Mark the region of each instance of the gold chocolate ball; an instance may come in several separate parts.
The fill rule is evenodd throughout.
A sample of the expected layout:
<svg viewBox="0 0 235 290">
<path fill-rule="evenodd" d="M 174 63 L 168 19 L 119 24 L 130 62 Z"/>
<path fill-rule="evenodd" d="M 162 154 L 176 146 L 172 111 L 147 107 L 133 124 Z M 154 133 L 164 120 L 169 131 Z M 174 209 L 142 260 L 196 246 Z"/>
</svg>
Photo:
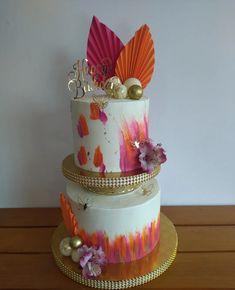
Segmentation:
<svg viewBox="0 0 235 290">
<path fill-rule="evenodd" d="M 132 85 L 128 90 L 128 98 L 132 99 L 136 99 L 136 100 L 140 99 L 143 95 L 143 89 L 138 85 Z"/>
<path fill-rule="evenodd" d="M 76 250 L 78 249 L 73 249 L 71 255 L 72 260 L 77 263 L 78 263 L 81 257 L 81 254 Z"/>
<path fill-rule="evenodd" d="M 122 83 L 121 82 L 120 79 L 116 76 L 114 76 L 112 77 L 108 80 L 114 84 L 114 85 L 118 85 Z"/>
<path fill-rule="evenodd" d="M 78 247 L 82 246 L 82 240 L 77 236 L 75 236 L 71 238 L 70 241 L 70 246 L 74 249 L 78 248 Z"/>
<path fill-rule="evenodd" d="M 138 86 L 142 87 L 140 80 L 139 80 L 135 78 L 130 78 L 126 80 L 125 80 L 124 84 L 127 88 L 127 91 L 131 86 L 136 85 L 140 85 Z"/>
<path fill-rule="evenodd" d="M 111 98 L 114 94 L 115 87 L 120 84 L 121 84 L 121 82 L 119 78 L 115 76 L 112 77 L 106 80 L 105 85 L 104 83 L 104 88 L 103 88 L 107 95 L 111 96 Z"/>
<path fill-rule="evenodd" d="M 68 237 L 66 238 L 65 238 L 61 241 L 59 246 L 60 250 L 60 253 L 64 256 L 70 256 L 72 252 L 72 247 L 70 245 L 70 238 Z"/>
<path fill-rule="evenodd" d="M 104 86 L 104 90 L 107 95 L 112 96 L 113 96 L 114 92 L 114 84 L 110 82 L 108 81 L 110 80 L 107 80 Z"/>
<path fill-rule="evenodd" d="M 115 87 L 114 91 L 114 95 L 113 97 L 117 99 L 122 99 L 126 98 L 127 94 L 127 90 L 126 86 L 125 86 L 121 84 L 120 84 L 116 86 Z"/>
</svg>

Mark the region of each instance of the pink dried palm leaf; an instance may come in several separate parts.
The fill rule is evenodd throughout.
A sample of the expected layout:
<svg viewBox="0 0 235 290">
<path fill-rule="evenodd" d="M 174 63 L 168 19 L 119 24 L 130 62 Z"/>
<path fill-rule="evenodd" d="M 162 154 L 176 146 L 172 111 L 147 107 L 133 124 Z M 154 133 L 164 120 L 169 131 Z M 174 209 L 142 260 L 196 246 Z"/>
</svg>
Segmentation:
<svg viewBox="0 0 235 290">
<path fill-rule="evenodd" d="M 123 44 L 116 34 L 111 30 L 104 24 L 99 21 L 97 17 L 93 16 L 88 38 L 87 49 L 87 56 L 89 69 L 93 71 L 93 78 L 99 83 L 106 80 L 111 77 L 115 75 L 115 69 L 116 61 L 121 51 L 124 46 Z"/>
</svg>

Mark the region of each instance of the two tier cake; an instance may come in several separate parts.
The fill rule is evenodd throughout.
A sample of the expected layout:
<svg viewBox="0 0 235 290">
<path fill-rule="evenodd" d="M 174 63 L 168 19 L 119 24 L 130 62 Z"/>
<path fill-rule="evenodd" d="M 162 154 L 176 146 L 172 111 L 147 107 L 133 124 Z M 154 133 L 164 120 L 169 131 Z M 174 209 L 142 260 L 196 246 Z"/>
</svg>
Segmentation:
<svg viewBox="0 0 235 290">
<path fill-rule="evenodd" d="M 77 266 L 84 278 L 96 279 L 101 275 L 105 265 L 123 263 L 127 263 L 141 259 L 153 251 L 159 242 L 160 236 L 160 191 L 158 183 L 154 177 L 159 173 L 160 165 L 166 161 L 165 151 L 160 144 L 154 144 L 149 135 L 148 121 L 149 107 L 149 99 L 144 93 L 144 89 L 150 81 L 154 70 L 154 46 L 148 26 L 144 24 L 126 45 L 105 25 L 93 16 L 88 39 L 87 50 L 87 59 L 77 62 L 70 73 L 68 86 L 73 95 L 71 101 L 72 126 L 74 142 L 74 153 L 66 157 L 62 166 L 63 173 L 67 180 L 66 191 L 60 195 L 60 201 L 64 222 L 69 236 L 60 241 L 60 251 L 63 256 L 68 256 Z"/>
</svg>

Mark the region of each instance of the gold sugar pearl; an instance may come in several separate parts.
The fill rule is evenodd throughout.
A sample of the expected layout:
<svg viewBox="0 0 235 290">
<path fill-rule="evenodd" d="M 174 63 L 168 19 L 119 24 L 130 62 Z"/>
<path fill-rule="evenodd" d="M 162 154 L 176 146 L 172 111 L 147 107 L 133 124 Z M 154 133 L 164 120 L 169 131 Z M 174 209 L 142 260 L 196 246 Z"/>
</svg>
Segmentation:
<svg viewBox="0 0 235 290">
<path fill-rule="evenodd" d="M 72 247 L 70 245 L 70 238 L 68 237 L 66 238 L 65 238 L 61 241 L 59 246 L 60 250 L 60 253 L 64 256 L 70 256 L 72 252 Z"/>
<path fill-rule="evenodd" d="M 70 246 L 74 249 L 78 248 L 78 247 L 82 246 L 82 240 L 79 238 L 81 237 L 75 236 L 71 238 L 70 241 Z"/>
<path fill-rule="evenodd" d="M 132 85 L 128 90 L 128 98 L 137 100 L 141 98 L 143 95 L 143 90 L 140 86 L 136 85 Z"/>
</svg>

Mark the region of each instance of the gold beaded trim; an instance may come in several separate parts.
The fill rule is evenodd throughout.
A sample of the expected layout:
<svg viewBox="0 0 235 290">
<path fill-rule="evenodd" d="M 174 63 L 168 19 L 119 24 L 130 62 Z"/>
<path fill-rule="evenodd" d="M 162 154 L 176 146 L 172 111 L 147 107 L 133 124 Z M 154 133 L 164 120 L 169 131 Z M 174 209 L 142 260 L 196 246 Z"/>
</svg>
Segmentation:
<svg viewBox="0 0 235 290">
<path fill-rule="evenodd" d="M 141 285 L 147 283 L 161 275 L 164 271 L 165 272 L 172 263 L 176 257 L 177 247 L 176 247 L 174 251 L 168 260 L 167 260 L 157 269 L 145 275 L 138 277 L 125 280 L 114 281 L 110 280 L 103 280 L 89 279 L 85 278 L 81 275 L 75 272 L 72 272 L 56 255 L 53 250 L 52 250 L 55 261 L 60 270 L 68 277 L 76 282 L 93 288 L 104 289 L 124 289 Z"/>
<path fill-rule="evenodd" d="M 108 278 L 104 279 L 98 277 L 95 279 L 90 279 L 83 277 L 80 270 L 71 266 L 76 263 L 64 260 L 63 259 L 58 251 L 59 243 L 66 233 L 64 233 L 60 225 L 55 231 L 53 236 L 51 245 L 52 247 L 52 251 L 56 264 L 61 271 L 68 277 L 78 283 L 91 287 L 101 289 L 123 289 L 141 285 L 151 281 L 159 276 L 168 269 L 174 260 L 176 256 L 178 244 L 178 239 L 176 231 L 174 226 L 171 222 L 166 216 L 161 213 L 160 221 L 161 220 L 160 246 L 155 253 L 156 263 L 151 270 L 147 273 L 139 276 L 121 280 L 109 280 Z"/>
<path fill-rule="evenodd" d="M 101 177 L 99 173 L 83 170 L 79 168 L 75 165 L 74 160 L 73 153 L 64 159 L 62 163 L 62 171 L 64 176 L 68 179 L 74 182 L 79 184 L 90 191 L 101 194 L 109 195 L 125 193 L 132 191 L 137 188 L 143 183 L 149 180 L 155 176 L 160 172 L 160 166 L 157 166 L 155 170 L 150 174 L 145 173 L 133 174 L 134 173 L 124 176 L 120 176 L 121 174 L 120 172 L 112 173 L 106 173 Z"/>
</svg>

